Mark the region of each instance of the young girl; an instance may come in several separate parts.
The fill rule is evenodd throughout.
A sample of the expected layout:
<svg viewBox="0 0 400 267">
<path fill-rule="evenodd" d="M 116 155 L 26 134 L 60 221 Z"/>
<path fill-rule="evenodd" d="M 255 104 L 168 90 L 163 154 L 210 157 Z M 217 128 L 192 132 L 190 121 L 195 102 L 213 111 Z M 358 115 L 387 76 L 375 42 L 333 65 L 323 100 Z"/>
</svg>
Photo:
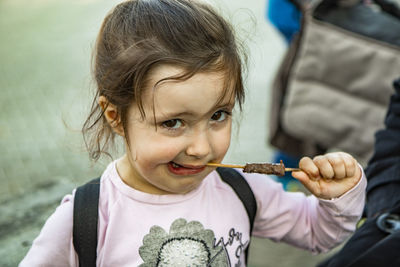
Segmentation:
<svg viewBox="0 0 400 267">
<path fill-rule="evenodd" d="M 187 0 L 131 0 L 119 4 L 105 18 L 97 40 L 94 70 L 98 90 L 92 112 L 84 127 L 84 133 L 94 132 L 93 143 L 88 142 L 91 156 L 96 160 L 116 134 L 124 138 L 126 153 L 109 165 L 102 175 L 100 185 L 97 257 L 97 266 L 245 266 L 245 248 L 249 245 L 250 235 L 281 241 L 316 252 L 326 251 L 343 241 L 354 229 L 363 209 L 366 181 L 356 161 L 346 153 L 333 153 L 311 159 L 306 157 L 299 162 L 300 171 L 292 174 L 316 196 L 307 197 L 300 193 L 285 193 L 281 186 L 264 175 L 242 173 L 255 195 L 257 210 L 252 233 L 245 208 L 233 189 L 223 181 L 215 170 L 205 164 L 222 162 L 230 144 L 232 113 L 235 104 L 241 105 L 244 99 L 244 92 L 241 73 L 241 57 L 230 26 L 206 4 Z M 73 245 L 72 235 L 74 194 L 66 196 L 55 212 L 48 220 L 20 266 L 78 266 L 78 258 Z"/>
</svg>

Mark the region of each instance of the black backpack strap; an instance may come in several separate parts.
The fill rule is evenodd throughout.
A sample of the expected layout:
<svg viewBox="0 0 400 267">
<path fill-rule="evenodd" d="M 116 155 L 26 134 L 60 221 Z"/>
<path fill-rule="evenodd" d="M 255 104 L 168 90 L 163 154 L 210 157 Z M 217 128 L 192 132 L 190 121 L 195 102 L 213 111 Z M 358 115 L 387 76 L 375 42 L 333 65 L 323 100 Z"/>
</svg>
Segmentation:
<svg viewBox="0 0 400 267">
<path fill-rule="evenodd" d="M 257 204 L 253 193 L 249 185 L 245 179 L 240 173 L 233 169 L 229 168 L 218 167 L 216 170 L 221 177 L 221 179 L 229 185 L 230 185 L 237 195 L 242 202 L 245 208 L 249 218 L 250 224 L 250 237 L 252 232 L 253 228 L 254 221 L 257 210 Z M 250 242 L 245 252 L 246 258 L 246 264 L 248 258 L 249 252 Z"/>
<path fill-rule="evenodd" d="M 98 215 L 98 209 L 100 186 L 100 177 L 99 177 L 77 188 L 74 199 L 73 224 L 73 242 L 75 250 L 78 254 L 80 267 L 96 267 L 97 249 L 97 237 Z"/>
</svg>

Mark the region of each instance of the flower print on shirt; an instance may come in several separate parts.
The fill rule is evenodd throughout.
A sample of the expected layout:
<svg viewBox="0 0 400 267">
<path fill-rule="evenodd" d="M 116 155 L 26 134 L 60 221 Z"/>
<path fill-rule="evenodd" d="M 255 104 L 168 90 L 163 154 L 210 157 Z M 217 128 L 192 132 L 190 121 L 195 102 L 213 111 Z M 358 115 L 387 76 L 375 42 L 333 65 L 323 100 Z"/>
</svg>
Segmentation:
<svg viewBox="0 0 400 267">
<path fill-rule="evenodd" d="M 177 219 L 172 224 L 168 233 L 159 226 L 154 226 L 150 229 L 150 233 L 145 236 L 143 240 L 143 244 L 139 249 L 139 253 L 144 263 L 140 265 L 141 267 L 166 266 L 209 266 L 214 267 L 225 266 L 229 266 L 229 262 L 227 253 L 222 245 L 215 246 L 215 236 L 212 230 L 204 229 L 203 225 L 199 222 L 195 221 L 188 222 L 184 219 Z"/>
</svg>

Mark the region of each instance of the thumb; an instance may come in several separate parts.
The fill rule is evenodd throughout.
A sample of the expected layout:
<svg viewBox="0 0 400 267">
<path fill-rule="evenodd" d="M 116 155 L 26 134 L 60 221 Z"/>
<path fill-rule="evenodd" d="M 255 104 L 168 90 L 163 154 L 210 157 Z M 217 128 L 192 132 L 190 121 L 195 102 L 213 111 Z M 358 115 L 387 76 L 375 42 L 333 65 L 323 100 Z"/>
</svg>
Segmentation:
<svg viewBox="0 0 400 267">
<path fill-rule="evenodd" d="M 296 179 L 302 183 L 302 184 L 306 184 L 309 180 L 309 177 L 305 172 L 301 171 L 294 171 L 296 172 L 292 172 L 292 177 Z"/>
<path fill-rule="evenodd" d="M 297 172 L 292 172 L 292 176 L 304 185 L 310 192 L 314 192 L 316 184 L 314 183 L 320 179 L 320 177 L 312 178 L 306 172 L 302 171 L 295 171 Z"/>
<path fill-rule="evenodd" d="M 297 172 L 292 172 L 292 176 L 303 184 L 306 189 L 312 194 L 318 197 L 322 197 L 320 195 L 320 181 L 319 183 L 320 177 L 316 178 L 310 178 L 313 176 L 309 176 L 306 172 L 302 171 L 295 171 Z"/>
</svg>

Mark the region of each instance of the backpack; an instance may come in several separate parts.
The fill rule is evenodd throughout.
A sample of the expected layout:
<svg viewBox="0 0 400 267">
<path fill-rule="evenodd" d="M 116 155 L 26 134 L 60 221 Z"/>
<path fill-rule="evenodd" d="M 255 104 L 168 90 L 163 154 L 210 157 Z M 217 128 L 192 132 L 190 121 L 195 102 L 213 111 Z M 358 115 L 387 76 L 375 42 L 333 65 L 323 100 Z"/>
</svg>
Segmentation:
<svg viewBox="0 0 400 267">
<path fill-rule="evenodd" d="M 92 267 L 96 266 L 97 250 L 97 236 L 98 214 L 98 209 L 100 186 L 100 177 L 99 177 L 77 188 L 74 200 L 73 223 L 73 244 L 76 252 L 79 258 L 79 266 L 84 267 Z M 242 202 L 248 215 L 250 223 L 250 233 L 252 232 L 253 224 L 257 209 L 256 201 L 253 193 L 245 178 L 234 169 L 217 167 L 217 171 L 223 181 L 229 184 Z M 245 252 L 247 263 L 250 243 Z"/>
<path fill-rule="evenodd" d="M 365 170 L 366 177 L 368 178 L 366 212 L 367 217 L 364 223 L 356 231 L 339 252 L 320 263 L 317 267 L 369 267 L 392 266 L 400 266 L 400 173 L 400 78 L 393 82 L 396 93 L 391 98 L 391 102 L 389 106 L 385 122 L 386 127 L 376 133 L 374 154 Z"/>
<path fill-rule="evenodd" d="M 362 225 L 353 235 L 340 251 L 336 254 L 319 264 L 318 267 L 368 267 L 391 266 L 400 266 L 400 203 L 397 203 L 391 210 L 376 217 L 368 218 Z"/>
<path fill-rule="evenodd" d="M 280 150 L 295 157 L 308 156 L 312 157 L 330 150 L 340 150 L 348 152 L 356 157 L 361 164 L 365 166 L 373 151 L 374 133 L 382 127 L 390 97 L 393 92 L 391 82 L 400 74 L 400 18 L 398 9 L 392 8 L 392 13 L 387 12 L 389 0 L 291 0 L 302 13 L 300 31 L 294 38 L 276 75 L 272 90 L 269 131 L 269 143 Z"/>
</svg>

